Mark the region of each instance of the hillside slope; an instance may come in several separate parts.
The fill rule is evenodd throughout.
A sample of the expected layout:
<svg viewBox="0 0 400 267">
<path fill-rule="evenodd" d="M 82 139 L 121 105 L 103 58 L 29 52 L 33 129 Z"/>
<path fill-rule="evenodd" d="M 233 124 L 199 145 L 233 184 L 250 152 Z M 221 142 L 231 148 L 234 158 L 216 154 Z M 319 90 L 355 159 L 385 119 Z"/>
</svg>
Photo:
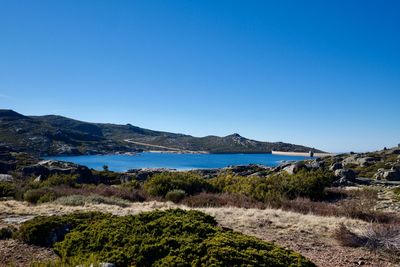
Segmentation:
<svg viewBox="0 0 400 267">
<path fill-rule="evenodd" d="M 238 134 L 234 134 L 223 137 L 214 136 L 198 137 L 187 135 L 149 130 L 128 124 L 124 125 L 84 122 L 56 115 L 36 116 L 25 116 L 11 110 L 0 110 L 0 144 L 8 145 L 17 150 L 29 152 L 41 155 L 64 155 L 95 154 L 145 151 L 150 150 L 183 151 L 217 153 L 269 153 L 273 150 L 287 151 L 306 152 L 312 148 L 280 142 L 273 143 L 251 140 L 243 137 Z"/>
</svg>

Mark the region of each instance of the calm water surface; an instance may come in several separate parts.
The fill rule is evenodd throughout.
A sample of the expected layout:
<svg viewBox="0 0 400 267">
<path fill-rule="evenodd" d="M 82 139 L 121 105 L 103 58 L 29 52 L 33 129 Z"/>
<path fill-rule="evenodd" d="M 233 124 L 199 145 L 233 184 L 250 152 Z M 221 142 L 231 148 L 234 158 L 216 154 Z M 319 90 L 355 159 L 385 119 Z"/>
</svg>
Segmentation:
<svg viewBox="0 0 400 267">
<path fill-rule="evenodd" d="M 220 168 L 235 165 L 260 164 L 267 166 L 276 166 L 282 161 L 302 160 L 306 157 L 276 155 L 268 154 L 181 154 L 151 153 L 145 152 L 132 155 L 94 155 L 72 156 L 51 157 L 47 159 L 53 159 L 71 162 L 86 166 L 94 169 L 101 170 L 104 164 L 105 165 L 109 166 L 109 170 L 123 172 L 129 169 L 142 168 L 169 168 L 182 170 L 187 169 L 195 169 Z"/>
</svg>

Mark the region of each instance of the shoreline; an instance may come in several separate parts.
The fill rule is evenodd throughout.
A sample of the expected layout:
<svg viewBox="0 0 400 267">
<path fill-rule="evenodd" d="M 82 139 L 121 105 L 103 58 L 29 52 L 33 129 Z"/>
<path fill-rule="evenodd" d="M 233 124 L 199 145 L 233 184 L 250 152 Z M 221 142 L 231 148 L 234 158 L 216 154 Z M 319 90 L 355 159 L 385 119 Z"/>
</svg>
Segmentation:
<svg viewBox="0 0 400 267">
<path fill-rule="evenodd" d="M 310 157 L 310 153 L 308 152 L 295 152 L 277 151 L 271 151 L 271 154 L 276 155 L 293 156 L 299 156 L 306 157 Z M 314 156 L 312 157 L 324 157 L 337 155 L 333 153 L 315 153 L 313 154 Z"/>
</svg>

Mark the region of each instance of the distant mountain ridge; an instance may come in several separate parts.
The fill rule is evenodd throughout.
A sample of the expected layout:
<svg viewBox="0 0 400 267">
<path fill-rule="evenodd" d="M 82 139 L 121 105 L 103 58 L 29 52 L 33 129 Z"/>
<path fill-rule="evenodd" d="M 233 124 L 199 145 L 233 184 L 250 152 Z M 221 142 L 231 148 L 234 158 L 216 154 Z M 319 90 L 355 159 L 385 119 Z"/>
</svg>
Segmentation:
<svg viewBox="0 0 400 267">
<path fill-rule="evenodd" d="M 311 148 L 303 146 L 279 142 L 262 142 L 244 138 L 238 134 L 234 134 L 223 137 L 214 136 L 194 137 L 189 135 L 150 130 L 128 124 L 123 125 L 104 123 L 89 123 L 55 115 L 35 116 L 25 116 L 14 111 L 2 109 L 0 113 L 0 144 L 11 146 L 15 149 L 41 155 L 65 155 L 98 154 L 133 152 L 156 150 L 175 152 L 206 153 L 269 153 L 273 150 L 303 152 L 308 152 Z M 319 153 L 320 150 L 313 150 Z"/>
</svg>

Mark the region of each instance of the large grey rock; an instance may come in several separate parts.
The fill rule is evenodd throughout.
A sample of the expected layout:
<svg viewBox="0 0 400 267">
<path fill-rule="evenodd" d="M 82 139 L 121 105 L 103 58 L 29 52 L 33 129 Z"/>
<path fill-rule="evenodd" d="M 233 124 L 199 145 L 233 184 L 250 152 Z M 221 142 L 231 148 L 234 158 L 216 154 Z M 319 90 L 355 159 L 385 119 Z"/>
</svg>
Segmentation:
<svg viewBox="0 0 400 267">
<path fill-rule="evenodd" d="M 298 162 L 294 163 L 284 168 L 283 167 L 283 171 L 285 171 L 290 174 L 291 174 L 291 175 L 296 173 L 300 170 L 303 169 L 307 169 L 307 167 L 305 163 L 303 162 Z"/>
<path fill-rule="evenodd" d="M 374 176 L 375 179 L 379 180 L 396 181 L 400 181 L 400 170 L 396 165 L 389 170 L 387 169 L 378 169 L 377 173 Z"/>
<path fill-rule="evenodd" d="M 329 168 L 330 171 L 335 171 L 341 169 L 343 169 L 343 164 L 339 162 L 335 162 L 337 163 L 333 163 Z"/>
<path fill-rule="evenodd" d="M 374 179 L 381 180 L 383 179 L 383 174 L 385 171 L 386 170 L 381 168 L 379 169 L 378 169 L 376 173 L 374 175 Z"/>
<path fill-rule="evenodd" d="M 358 165 L 357 157 L 358 159 L 357 155 L 354 154 L 354 155 L 349 156 L 344 159 L 343 159 L 342 163 L 345 167 L 345 165 L 353 164 Z"/>
<path fill-rule="evenodd" d="M 383 172 L 383 179 L 385 179 L 389 181 L 400 181 L 400 173 L 399 171 L 395 169 L 390 169 L 392 170 L 387 170 Z"/>
<path fill-rule="evenodd" d="M 339 170 L 335 170 L 334 174 L 335 176 L 345 180 L 347 181 L 354 182 L 356 177 L 356 175 L 354 171 L 350 169 L 337 169 Z"/>
<path fill-rule="evenodd" d="M 372 157 L 362 157 L 364 158 L 359 158 L 357 159 L 358 165 L 362 167 L 366 167 L 370 166 L 376 162 L 376 159 Z"/>
<path fill-rule="evenodd" d="M 342 161 L 342 164 L 345 166 L 350 164 L 355 165 L 357 165 L 363 167 L 367 167 L 373 164 L 377 161 L 377 159 L 372 157 L 366 157 L 358 154 L 354 154 L 354 155 L 349 156 Z"/>
<path fill-rule="evenodd" d="M 394 149 L 392 152 L 392 154 L 400 155 L 400 149 Z"/>
<path fill-rule="evenodd" d="M 0 174 L 0 182 L 12 182 L 13 180 L 13 176 L 8 174 Z"/>
<path fill-rule="evenodd" d="M 324 166 L 325 162 L 324 161 L 320 159 L 318 161 L 317 159 L 307 163 L 306 166 L 309 169 L 313 169 L 315 170 L 320 168 Z"/>
</svg>

